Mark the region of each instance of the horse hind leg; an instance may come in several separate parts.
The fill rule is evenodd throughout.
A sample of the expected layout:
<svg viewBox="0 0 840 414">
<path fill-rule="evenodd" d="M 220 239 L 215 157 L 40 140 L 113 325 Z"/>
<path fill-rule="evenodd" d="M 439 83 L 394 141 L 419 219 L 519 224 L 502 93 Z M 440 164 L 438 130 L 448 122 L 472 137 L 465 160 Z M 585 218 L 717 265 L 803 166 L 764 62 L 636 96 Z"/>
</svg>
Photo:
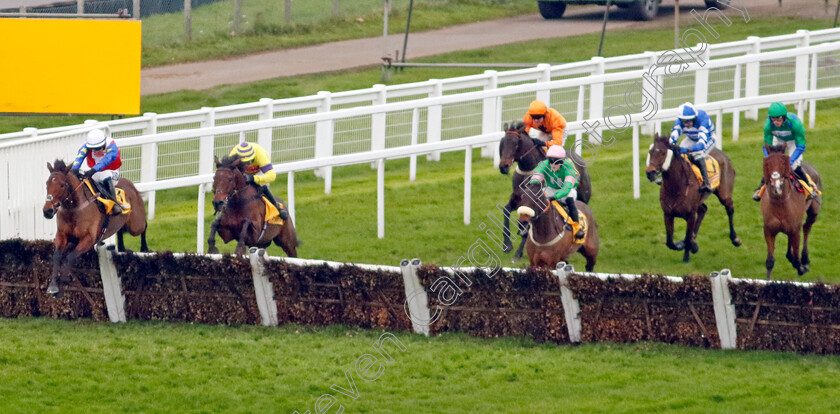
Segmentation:
<svg viewBox="0 0 840 414">
<path fill-rule="evenodd" d="M 516 262 L 522 257 L 527 238 L 529 224 L 531 223 L 518 221 L 517 223 L 519 234 L 521 239 L 520 244 L 512 259 L 512 262 Z"/>
<path fill-rule="evenodd" d="M 790 257 L 788 257 L 793 267 L 797 272 L 800 276 L 805 274 L 808 270 L 807 266 L 803 266 L 799 258 L 799 252 L 800 236 L 799 229 L 797 229 L 796 232 L 788 237 L 789 243 L 789 253 Z"/>
<path fill-rule="evenodd" d="M 730 239 L 733 245 L 737 247 L 741 246 L 741 239 L 738 237 L 734 228 L 734 202 L 731 197 L 727 198 L 719 196 L 719 200 L 724 207 L 728 216 L 730 233 L 729 234 Z"/>
<path fill-rule="evenodd" d="M 686 219 L 687 224 L 686 227 L 686 233 L 683 245 L 684 247 L 683 252 L 684 250 L 683 262 L 689 262 L 691 253 L 694 248 L 693 236 L 695 228 L 696 218 L 697 214 L 692 212 Z"/>
<path fill-rule="evenodd" d="M 298 257 L 296 250 L 299 244 L 293 224 L 289 220 L 283 227 L 281 231 L 273 240 L 275 244 L 282 248 L 288 257 Z"/>
<path fill-rule="evenodd" d="M 510 200 L 507 205 L 502 208 L 503 220 L 503 224 L 502 228 L 503 234 L 503 242 L 502 251 L 507 253 L 513 250 L 513 247 L 511 237 L 511 233 L 509 228 L 510 224 L 510 215 L 512 210 L 516 203 L 514 194 L 511 194 Z"/>
<path fill-rule="evenodd" d="M 144 224 L 144 228 L 141 234 L 140 233 L 141 241 L 141 252 L 148 252 L 150 251 L 147 244 L 146 235 L 146 231 L 147 233 L 148 226 L 147 222 L 145 223 Z"/>
<path fill-rule="evenodd" d="M 801 255 L 801 264 L 806 272 L 809 270 L 810 258 L 809 260 L 808 243 L 809 237 L 812 226 L 815 222 L 818 214 L 812 212 L 810 208 L 807 213 L 806 220 L 803 227 L 803 247 Z"/>
</svg>

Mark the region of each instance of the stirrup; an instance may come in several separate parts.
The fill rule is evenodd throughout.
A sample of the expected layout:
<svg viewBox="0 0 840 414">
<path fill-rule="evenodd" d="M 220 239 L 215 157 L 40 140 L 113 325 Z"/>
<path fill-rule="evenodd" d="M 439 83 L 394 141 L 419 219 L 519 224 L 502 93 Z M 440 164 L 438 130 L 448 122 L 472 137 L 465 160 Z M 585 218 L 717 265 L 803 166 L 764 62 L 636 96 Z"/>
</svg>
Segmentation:
<svg viewBox="0 0 840 414">
<path fill-rule="evenodd" d="M 761 189 L 757 189 L 759 190 L 755 190 L 754 194 L 752 195 L 752 199 L 755 201 L 760 201 L 761 199 Z"/>
<path fill-rule="evenodd" d="M 119 215 L 122 213 L 123 209 L 119 203 L 115 202 L 111 209 L 110 215 Z"/>
<path fill-rule="evenodd" d="M 278 207 L 279 213 L 279 217 L 283 220 L 284 220 L 288 219 L 289 215 L 288 211 L 284 208 L 282 208 Z"/>
<path fill-rule="evenodd" d="M 710 193 L 714 192 L 714 191 L 709 184 L 701 184 L 699 191 L 702 193 L 706 192 Z"/>
</svg>

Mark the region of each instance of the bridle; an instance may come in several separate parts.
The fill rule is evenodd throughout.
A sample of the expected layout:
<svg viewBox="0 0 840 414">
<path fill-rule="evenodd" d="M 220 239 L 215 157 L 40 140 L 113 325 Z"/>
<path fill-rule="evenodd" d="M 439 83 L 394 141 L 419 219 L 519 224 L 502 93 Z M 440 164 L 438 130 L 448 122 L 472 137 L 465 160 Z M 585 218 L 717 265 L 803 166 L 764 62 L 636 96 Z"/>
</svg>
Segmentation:
<svg viewBox="0 0 840 414">
<path fill-rule="evenodd" d="M 61 188 L 65 195 L 58 202 L 52 201 L 56 198 L 53 195 L 48 193 L 46 197 L 46 202 L 52 203 L 52 209 L 57 210 L 62 207 L 63 204 L 85 183 L 81 179 L 79 185 L 74 188 L 70 188 L 70 184 L 66 178 L 67 174 L 70 174 L 60 171 L 55 171 L 50 174 L 48 179 L 52 179 L 55 175 L 59 174 L 63 174 L 65 178 L 63 183 L 61 184 Z"/>
<path fill-rule="evenodd" d="M 671 148 L 660 149 L 662 148 L 655 148 L 655 142 L 649 146 L 649 151 L 647 156 L 646 165 L 651 166 L 651 151 L 666 151 L 665 159 L 662 164 L 654 170 L 658 175 L 664 171 L 668 171 L 671 165 L 673 159 L 674 153 Z"/>
<path fill-rule="evenodd" d="M 250 186 L 246 183 L 246 185 L 242 187 L 234 188 L 232 192 L 227 193 L 214 188 L 214 196 L 222 194 L 225 195 L 224 199 L 219 202 L 221 206 L 216 207 L 214 199 L 214 207 L 217 212 L 222 212 L 227 206 L 230 199 L 235 197 L 239 194 L 241 189 L 246 189 Z M 226 170 L 230 171 L 233 176 L 227 181 L 235 181 L 235 170 L 238 171 L 238 169 L 234 167 L 217 167 L 217 173 L 222 170 Z M 252 198 L 259 198 L 259 193 Z M 244 173 L 239 172 L 244 176 Z"/>
</svg>

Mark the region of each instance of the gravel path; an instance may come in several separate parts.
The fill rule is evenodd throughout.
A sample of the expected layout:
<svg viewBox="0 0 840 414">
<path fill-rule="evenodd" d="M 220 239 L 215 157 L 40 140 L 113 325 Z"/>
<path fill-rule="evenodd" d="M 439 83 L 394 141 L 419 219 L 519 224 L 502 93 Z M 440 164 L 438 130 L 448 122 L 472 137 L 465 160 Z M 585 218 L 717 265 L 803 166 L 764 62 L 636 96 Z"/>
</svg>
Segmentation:
<svg viewBox="0 0 840 414">
<path fill-rule="evenodd" d="M 142 95 L 171 92 L 184 89 L 203 90 L 226 84 L 246 83 L 267 79 L 380 65 L 386 50 L 393 54 L 395 49 L 402 49 L 403 33 L 388 36 L 387 47 L 382 37 L 350 40 L 305 47 L 267 52 L 226 59 L 162 66 L 142 70 Z M 432 31 L 410 34 L 407 50 L 409 58 L 413 58 L 545 38 L 552 38 L 600 32 L 604 9 L 595 5 L 568 9 L 563 19 L 548 21 L 536 14 L 456 26 Z M 781 10 L 777 0 L 732 0 L 733 5 L 745 3 L 750 17 L 779 14 L 826 18 L 825 2 L 814 0 L 784 0 Z M 663 27 L 673 23 L 674 0 L 665 0 L 658 17 L 654 22 L 633 22 L 620 8 L 613 11 L 607 29 Z M 683 0 L 680 6 L 681 21 L 692 19 L 688 12 L 693 8 L 704 9 L 703 0 Z M 731 18 L 743 18 L 737 10 L 727 10 Z"/>
</svg>

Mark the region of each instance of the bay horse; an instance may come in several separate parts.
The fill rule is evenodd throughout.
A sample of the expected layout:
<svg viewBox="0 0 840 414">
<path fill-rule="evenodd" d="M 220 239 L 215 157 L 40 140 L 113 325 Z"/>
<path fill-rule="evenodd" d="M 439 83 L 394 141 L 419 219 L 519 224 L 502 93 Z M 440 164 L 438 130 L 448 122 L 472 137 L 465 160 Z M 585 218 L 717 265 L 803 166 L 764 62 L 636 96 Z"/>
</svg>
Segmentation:
<svg viewBox="0 0 840 414">
<path fill-rule="evenodd" d="M 50 174 L 46 183 L 47 195 L 43 210 L 44 217 L 48 219 L 56 217 L 57 230 L 54 242 L 55 251 L 52 258 L 53 266 L 47 293 L 56 297 L 60 292 L 58 281 L 62 275 L 69 275 L 78 257 L 90 250 L 99 242 L 117 233 L 118 251 L 125 251 L 123 237 L 125 232 L 141 237 L 141 251 L 145 252 L 149 251 L 146 240 L 147 223 L 144 204 L 140 194 L 128 179 L 121 177 L 115 185 L 125 191 L 125 196 L 131 207 L 131 212 L 114 216 L 105 213 L 104 208 L 96 200 L 96 195 L 91 192 L 88 186 L 71 171 L 71 166 L 60 160 L 55 160 L 55 164 L 46 163 Z"/>
<path fill-rule="evenodd" d="M 784 154 L 785 146 L 766 147 L 769 155 L 763 159 L 763 175 L 766 186 L 761 199 L 761 207 L 764 225 L 764 234 L 767 245 L 766 274 L 767 280 L 771 279 L 772 270 L 775 263 L 774 255 L 776 235 L 781 232 L 786 234 L 788 238 L 788 247 L 786 251 L 786 257 L 800 276 L 809 271 L 808 240 L 811 228 L 817 218 L 821 205 L 820 199 L 806 200 L 805 193 L 795 190 L 789 155 Z M 811 176 L 818 189 L 822 189 L 821 179 L 815 168 L 810 164 L 804 161 L 800 164 L 804 172 Z M 804 231 L 804 239 L 801 260 L 799 254 L 800 230 Z M 806 214 L 804 226 L 802 222 Z"/>
<path fill-rule="evenodd" d="M 709 193 L 699 192 L 700 185 L 692 169 L 692 164 L 680 155 L 679 146 L 669 144 L 670 137 L 656 134 L 649 151 L 649 159 L 645 174 L 651 182 L 655 182 L 658 174 L 662 174 L 660 194 L 660 204 L 663 211 L 666 231 L 666 246 L 671 249 L 684 252 L 683 261 L 688 262 L 692 253 L 697 253 L 699 249 L 695 239 L 708 208 L 705 203 Z M 718 149 L 714 147 L 708 155 L 718 161 L 720 168 L 720 184 L 713 192 L 725 208 L 729 222 L 729 238 L 734 246 L 740 246 L 741 242 L 735 231 L 733 222 L 734 204 L 732 197 L 736 173 L 728 156 Z M 673 239 L 674 216 L 686 219 L 687 226 L 684 240 L 675 243 Z"/>
<path fill-rule="evenodd" d="M 214 192 L 213 206 L 218 216 L 211 226 L 208 241 L 210 253 L 218 253 L 215 240 L 217 232 L 225 243 L 237 239 L 236 256 L 244 256 L 247 246 L 268 247 L 272 241 L 283 249 L 289 257 L 297 257 L 296 249 L 298 245 L 295 229 L 290 216 L 282 225 L 265 222 L 266 207 L 261 194 L 257 187 L 248 183 L 245 178 L 244 165 L 238 155 L 229 157 L 224 157 L 221 161 L 216 157 L 216 169 L 213 186 Z"/>
<path fill-rule="evenodd" d="M 515 161 L 517 165 L 512 178 L 512 192 L 503 211 L 504 220 L 503 227 L 503 252 L 510 252 L 513 248 L 509 231 L 510 220 L 509 216 L 518 207 L 523 195 L 523 182 L 529 178 L 539 162 L 545 159 L 545 150 L 534 143 L 532 139 L 525 130 L 525 125 L 521 122 L 514 122 L 505 125 L 505 135 L 499 143 L 500 159 L 499 169 L 501 173 L 507 175 Z M 577 200 L 587 204 L 591 197 L 591 180 L 582 158 L 573 151 L 567 151 L 568 156 L 573 160 L 580 176 L 577 192 Z M 526 223 L 520 221 L 518 225 L 520 236 L 524 236 L 512 260 L 515 261 L 522 257 L 525 244 L 524 232 L 528 228 Z"/>
<path fill-rule="evenodd" d="M 542 183 L 526 183 L 522 186 L 523 194 L 517 207 L 517 211 L 520 216 L 520 222 L 531 222 L 525 246 L 531 266 L 553 269 L 559 261 L 566 261 L 573 253 L 578 252 L 586 258 L 586 271 L 593 271 L 599 249 L 599 238 L 597 230 L 597 225 L 591 210 L 588 205 L 579 200 L 575 201 L 579 214 L 586 217 L 587 222 L 586 235 L 583 244 L 575 243 L 573 232 L 565 230 L 565 223 L 561 215 L 545 196 Z"/>
</svg>

